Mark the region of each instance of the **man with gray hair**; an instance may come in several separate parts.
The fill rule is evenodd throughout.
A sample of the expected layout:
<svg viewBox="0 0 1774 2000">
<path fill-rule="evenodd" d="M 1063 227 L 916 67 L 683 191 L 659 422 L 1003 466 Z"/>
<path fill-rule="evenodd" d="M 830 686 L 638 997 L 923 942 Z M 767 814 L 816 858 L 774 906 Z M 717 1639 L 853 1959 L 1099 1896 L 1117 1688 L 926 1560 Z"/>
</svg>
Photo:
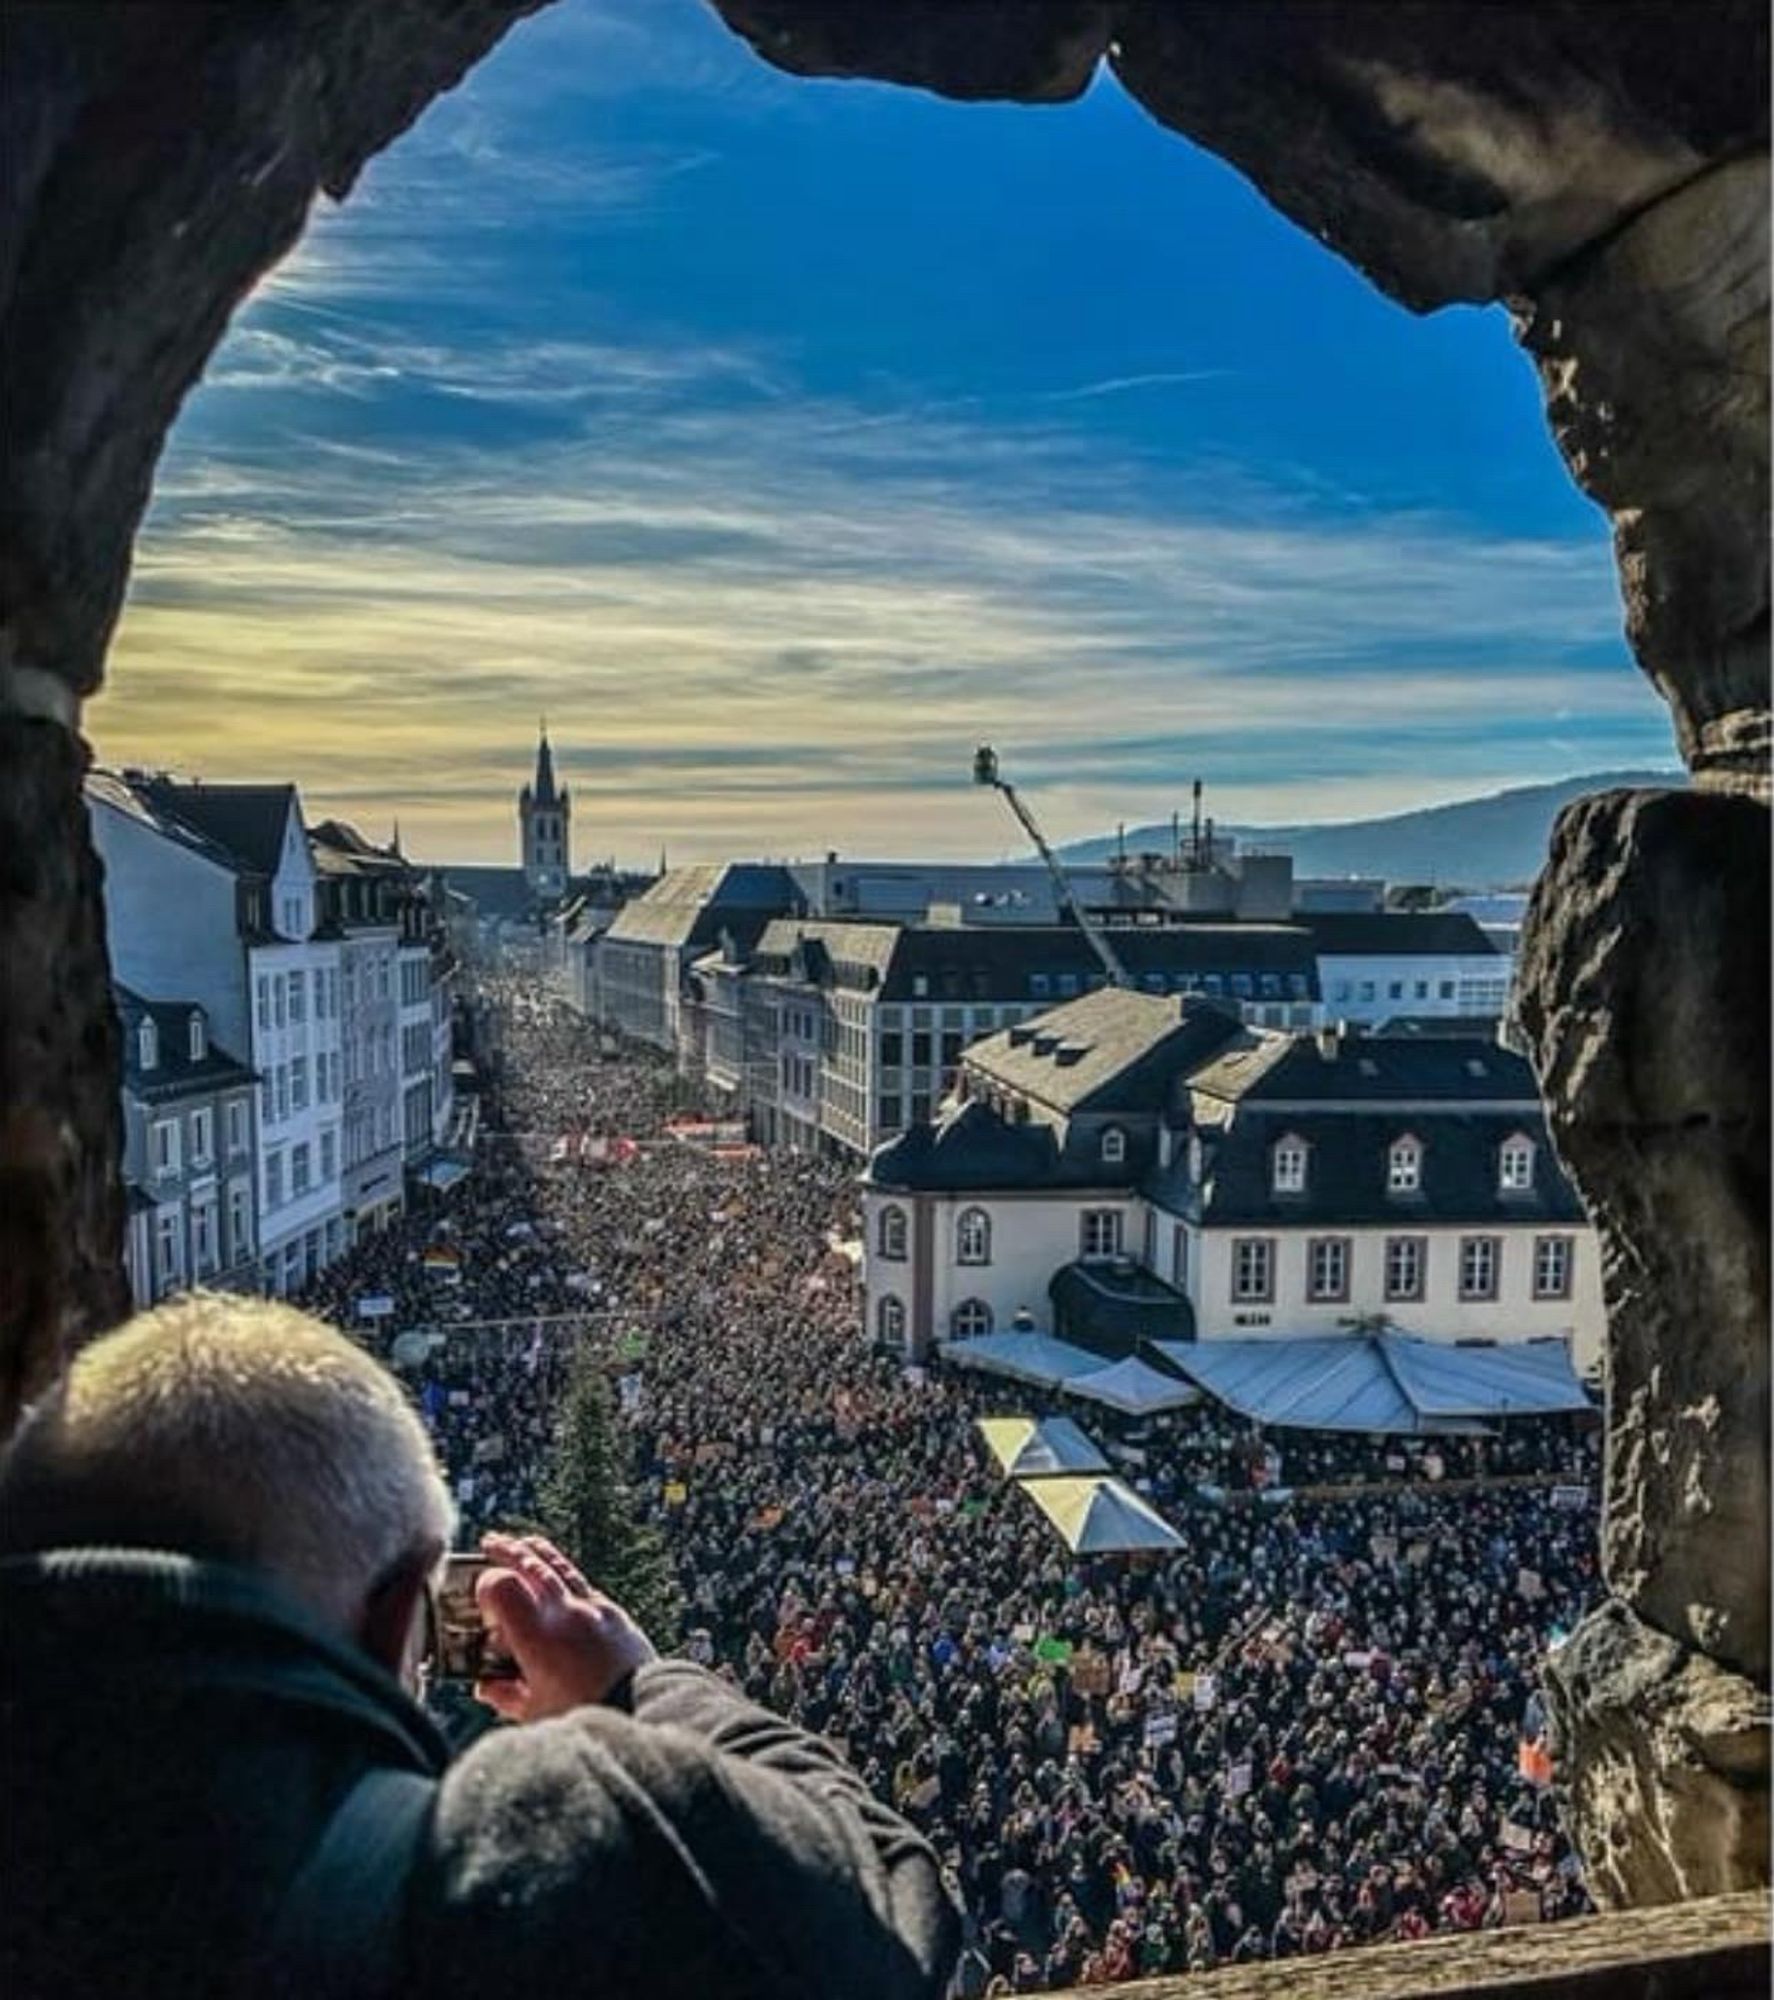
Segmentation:
<svg viewBox="0 0 1774 2000">
<path fill-rule="evenodd" d="M 955 1918 L 930 1849 L 821 1742 L 745 1701 L 724 1681 L 685 1661 L 663 1661 L 630 1618 L 541 1537 L 487 1537 L 479 1606 L 517 1674 L 476 1690 L 509 1721 L 455 1761 L 414 1695 L 432 1581 L 448 1546 L 453 1512 L 427 1436 L 392 1377 L 332 1329 L 282 1305 L 200 1294 L 148 1313 L 82 1352 L 0 1457 L 0 1990 L 7 1994 L 413 1996 L 838 1996 L 937 1995 L 955 1950 Z"/>
</svg>

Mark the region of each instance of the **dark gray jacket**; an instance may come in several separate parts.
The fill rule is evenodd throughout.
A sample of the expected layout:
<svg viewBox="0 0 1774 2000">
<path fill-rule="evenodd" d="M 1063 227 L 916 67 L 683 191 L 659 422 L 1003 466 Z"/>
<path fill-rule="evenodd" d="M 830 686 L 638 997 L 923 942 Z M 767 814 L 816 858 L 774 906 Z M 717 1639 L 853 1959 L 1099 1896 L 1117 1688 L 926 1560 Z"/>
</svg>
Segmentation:
<svg viewBox="0 0 1774 2000">
<path fill-rule="evenodd" d="M 427 2000 L 569 2000 L 586 1997 L 886 2000 L 940 1994 L 957 1945 L 956 1919 L 929 1848 L 825 1744 L 752 1705 L 721 1680 L 685 1662 L 658 1662 L 635 1677 L 632 1716 L 601 1708 L 486 1736 L 454 1763 L 432 1723 L 393 1680 L 248 1574 L 166 1557 L 82 1550 L 0 1563 L 0 1986 L 10 2000 L 41 1994 L 269 1997 L 281 1983 L 265 1952 L 293 1883 L 364 1772 L 380 1766 L 420 1774 L 433 1788 L 409 1879 L 385 1885 L 400 1907 L 401 1992 Z M 371 1851 L 369 1872 L 401 1873 Z"/>
</svg>

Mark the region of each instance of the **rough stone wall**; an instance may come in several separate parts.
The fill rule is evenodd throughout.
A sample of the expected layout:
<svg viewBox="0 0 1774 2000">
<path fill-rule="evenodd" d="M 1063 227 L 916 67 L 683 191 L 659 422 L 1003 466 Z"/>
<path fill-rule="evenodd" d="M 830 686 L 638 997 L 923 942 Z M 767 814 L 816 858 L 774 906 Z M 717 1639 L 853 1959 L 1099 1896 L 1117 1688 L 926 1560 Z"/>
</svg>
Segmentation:
<svg viewBox="0 0 1774 2000">
<path fill-rule="evenodd" d="M 1606 1243 L 1616 1397 L 1605 1548 L 1614 1601 L 1565 1651 L 1558 1700 L 1579 1826 L 1605 1891 L 1642 1900 L 1765 1881 L 1767 1605 L 1751 1574 L 1765 1559 L 1768 1282 L 1766 1080 L 1768 643 L 1767 246 L 1768 16 L 1759 0 L 1008 0 L 713 0 L 766 59 L 798 74 L 873 76 L 965 97 L 1057 101 L 1078 95 L 1104 61 L 1156 119 L 1230 160 L 1278 207 L 1411 308 L 1506 299 L 1545 384 L 1550 422 L 1576 479 L 1611 513 L 1632 642 L 1701 787 L 1685 805 L 1655 793 L 1583 803 L 1563 821 L 1529 926 L 1522 994 L 1557 1133 Z M 270 9 L 148 1 L 105 9 L 16 3 L 8 10 L 0 205 L 0 809 L 0 1090 L 14 1228 L 0 1280 L 0 1377 L 17 1386 L 118 1309 L 116 1155 L 108 1004 L 67 697 L 96 687 L 154 464 L 172 417 L 246 288 L 296 237 L 316 188 L 342 197 L 361 165 L 540 0 L 292 0 Z"/>
<path fill-rule="evenodd" d="M 247 290 L 298 238 L 317 190 L 342 198 L 361 167 L 542 0 L 286 0 L 272 8 L 219 4 L 45 5 L 13 0 L 0 33 L 0 1036 L 0 1433 L 72 1343 L 125 1311 L 116 1056 L 99 882 L 80 796 L 79 700 L 97 689 L 157 459 L 177 411 Z"/>
</svg>

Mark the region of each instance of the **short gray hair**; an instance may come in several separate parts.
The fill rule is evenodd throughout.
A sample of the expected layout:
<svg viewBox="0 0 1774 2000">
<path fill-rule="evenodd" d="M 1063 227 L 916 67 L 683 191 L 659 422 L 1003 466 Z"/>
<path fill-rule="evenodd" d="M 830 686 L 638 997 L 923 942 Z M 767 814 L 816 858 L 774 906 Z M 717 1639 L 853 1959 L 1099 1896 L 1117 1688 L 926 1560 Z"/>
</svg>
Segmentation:
<svg viewBox="0 0 1774 2000">
<path fill-rule="evenodd" d="M 0 1463 L 0 1551 L 12 1553 L 83 1544 L 161 1548 L 264 1570 L 332 1624 L 350 1623 L 371 1590 L 406 1564 L 422 1564 L 448 1545 L 454 1512 L 430 1440 L 397 1381 L 371 1357 L 324 1323 L 279 1302 L 198 1291 L 147 1312 L 82 1350 L 47 1396 L 31 1410 Z"/>
</svg>

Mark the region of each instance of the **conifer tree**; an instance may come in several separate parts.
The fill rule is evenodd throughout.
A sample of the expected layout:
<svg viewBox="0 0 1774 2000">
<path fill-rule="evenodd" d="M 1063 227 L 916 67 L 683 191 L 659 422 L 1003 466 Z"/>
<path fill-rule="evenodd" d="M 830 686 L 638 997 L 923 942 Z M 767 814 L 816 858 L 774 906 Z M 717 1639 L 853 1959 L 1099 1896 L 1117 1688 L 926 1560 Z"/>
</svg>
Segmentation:
<svg viewBox="0 0 1774 2000">
<path fill-rule="evenodd" d="M 575 1358 L 560 1411 L 550 1462 L 541 1486 L 539 1505 L 544 1532 L 561 1547 L 596 1585 L 626 1608 L 663 1652 L 677 1643 L 683 1606 L 668 1553 L 658 1533 L 644 1522 L 623 1472 L 610 1390 L 591 1347 L 582 1346 Z"/>
</svg>

